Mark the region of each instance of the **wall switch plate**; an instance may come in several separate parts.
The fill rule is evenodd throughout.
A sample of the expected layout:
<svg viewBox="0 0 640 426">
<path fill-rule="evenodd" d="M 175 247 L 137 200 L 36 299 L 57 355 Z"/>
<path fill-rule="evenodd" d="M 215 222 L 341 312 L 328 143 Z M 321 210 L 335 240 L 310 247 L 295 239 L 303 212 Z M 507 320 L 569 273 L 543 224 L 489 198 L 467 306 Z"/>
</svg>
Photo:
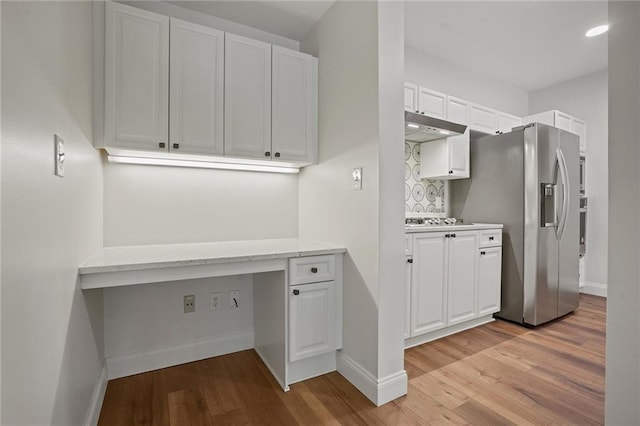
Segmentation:
<svg viewBox="0 0 640 426">
<path fill-rule="evenodd" d="M 64 177 L 64 163 L 65 157 L 64 144 L 64 140 L 58 135 L 54 134 L 54 171 L 55 175 L 60 177 Z"/>
<path fill-rule="evenodd" d="M 183 299 L 184 309 L 184 313 L 188 313 L 195 312 L 195 295 L 185 295 Z"/>
<path fill-rule="evenodd" d="M 233 308 L 238 308 L 239 306 L 240 301 L 239 298 L 239 293 L 241 293 L 237 290 L 230 292 L 230 307 Z"/>
<path fill-rule="evenodd" d="M 354 168 L 352 172 L 352 176 L 353 182 L 352 189 L 355 190 L 361 190 L 362 188 L 362 167 L 358 167 L 360 168 Z"/>
<path fill-rule="evenodd" d="M 222 293 L 210 293 L 210 310 L 212 311 L 221 309 L 221 305 Z"/>
</svg>

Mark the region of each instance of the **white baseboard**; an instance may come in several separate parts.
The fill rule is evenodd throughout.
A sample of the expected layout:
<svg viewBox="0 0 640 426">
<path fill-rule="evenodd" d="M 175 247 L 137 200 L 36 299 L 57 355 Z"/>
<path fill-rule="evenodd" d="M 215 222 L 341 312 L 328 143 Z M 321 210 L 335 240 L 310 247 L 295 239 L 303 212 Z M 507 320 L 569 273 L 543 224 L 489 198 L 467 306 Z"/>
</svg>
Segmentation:
<svg viewBox="0 0 640 426">
<path fill-rule="evenodd" d="M 292 384 L 328 373 L 336 370 L 336 352 L 334 351 L 328 353 L 319 355 L 309 358 L 291 362 L 288 364 L 287 379 L 288 384 Z"/>
<path fill-rule="evenodd" d="M 408 385 L 408 377 L 405 370 L 387 376 L 377 380 L 371 373 L 350 357 L 339 351 L 337 354 L 337 370 L 342 375 L 378 407 L 406 394 Z"/>
<path fill-rule="evenodd" d="M 494 321 L 493 315 L 489 314 L 482 317 L 467 321 L 448 327 L 443 328 L 432 332 L 405 339 L 405 349 L 420 345 L 444 337 L 466 330 L 488 323 Z"/>
<path fill-rule="evenodd" d="M 108 380 L 168 367 L 253 348 L 254 344 L 254 331 L 250 330 L 242 333 L 224 336 L 209 340 L 159 350 L 142 352 L 106 358 Z"/>
<path fill-rule="evenodd" d="M 93 426 L 97 425 L 99 418 L 105 394 L 108 381 L 107 374 L 107 368 L 106 363 L 103 366 L 102 370 L 97 382 L 94 387 L 87 412 L 83 424 L 86 426 Z"/>
<path fill-rule="evenodd" d="M 583 293 L 607 298 L 607 285 L 605 284 L 585 282 L 580 288 L 580 293 Z"/>
</svg>

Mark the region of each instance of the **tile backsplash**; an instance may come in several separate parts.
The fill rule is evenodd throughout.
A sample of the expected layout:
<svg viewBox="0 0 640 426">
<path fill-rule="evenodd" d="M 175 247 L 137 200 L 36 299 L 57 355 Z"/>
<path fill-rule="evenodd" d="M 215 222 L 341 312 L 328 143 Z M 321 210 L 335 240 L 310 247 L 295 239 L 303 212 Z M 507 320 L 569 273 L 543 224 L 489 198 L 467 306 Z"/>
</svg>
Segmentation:
<svg viewBox="0 0 640 426">
<path fill-rule="evenodd" d="M 441 209 L 444 209 L 444 181 L 432 179 L 422 179 L 420 176 L 420 148 L 421 144 L 412 142 L 405 141 L 405 212 L 436 212 L 436 196 L 441 197 L 442 203 Z"/>
</svg>

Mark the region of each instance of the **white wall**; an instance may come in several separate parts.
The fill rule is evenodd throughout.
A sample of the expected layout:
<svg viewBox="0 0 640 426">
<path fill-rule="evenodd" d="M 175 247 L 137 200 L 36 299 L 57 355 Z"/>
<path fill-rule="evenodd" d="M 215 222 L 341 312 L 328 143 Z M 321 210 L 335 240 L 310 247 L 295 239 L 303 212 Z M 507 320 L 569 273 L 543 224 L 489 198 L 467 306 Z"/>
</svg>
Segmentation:
<svg viewBox="0 0 640 426">
<path fill-rule="evenodd" d="M 478 72 L 463 68 L 446 60 L 405 45 L 405 81 L 470 101 L 505 112 L 520 116 L 528 115 L 528 93 L 524 90 L 504 83 L 492 77 L 479 74 Z"/>
<path fill-rule="evenodd" d="M 348 247 L 344 268 L 344 347 L 341 353 L 342 361 L 348 360 L 349 371 L 339 361 L 339 370 L 373 401 L 379 403 L 385 402 L 379 387 L 379 379 L 390 374 L 404 374 L 402 362 L 402 315 L 405 304 L 394 295 L 385 300 L 389 284 L 400 287 L 403 279 L 402 214 L 402 129 L 394 127 L 403 125 L 401 99 L 396 99 L 401 93 L 402 76 L 396 68 L 402 66 L 401 57 L 402 44 L 398 45 L 393 31 L 389 26 L 395 24 L 401 31 L 403 19 L 397 20 L 395 6 L 379 5 L 375 2 L 336 2 L 301 43 L 301 50 L 319 57 L 319 164 L 305 169 L 299 177 L 299 236 L 305 238 L 337 242 Z M 363 167 L 362 191 L 351 190 L 351 172 L 354 167 Z M 378 56 L 389 54 L 389 49 L 397 49 L 393 57 Z M 395 331 L 396 336 L 389 336 L 387 326 Z M 354 366 L 370 380 L 354 372 Z M 390 274 L 395 274 L 393 283 L 387 281 Z M 393 109 L 387 118 L 381 115 Z M 386 326 L 379 323 L 389 320 Z M 379 25 L 385 29 L 379 33 Z"/>
<path fill-rule="evenodd" d="M 611 425 L 640 425 L 640 270 L 640 224 L 638 220 L 640 213 L 640 136 L 640 2 L 609 2 L 609 5 L 609 121 L 609 234 L 606 365 L 605 422 Z"/>
<path fill-rule="evenodd" d="M 607 285 L 608 203 L 609 203 L 608 188 L 608 72 L 605 70 L 533 92 L 529 94 L 529 106 L 531 114 L 556 109 L 587 121 L 586 172 L 586 193 L 589 202 L 587 216 L 587 253 L 585 257 L 585 284 L 599 287 Z"/>
<path fill-rule="evenodd" d="M 91 4 L 83 2 L 2 2 L 2 309 L 2 425 L 82 424 L 103 366 L 101 296 L 96 292 L 82 292 L 78 287 L 77 266 L 102 245 L 102 167 L 98 153 L 91 145 L 92 124 L 91 115 Z M 66 142 L 65 178 L 54 177 L 53 133 L 60 135 Z"/>
</svg>

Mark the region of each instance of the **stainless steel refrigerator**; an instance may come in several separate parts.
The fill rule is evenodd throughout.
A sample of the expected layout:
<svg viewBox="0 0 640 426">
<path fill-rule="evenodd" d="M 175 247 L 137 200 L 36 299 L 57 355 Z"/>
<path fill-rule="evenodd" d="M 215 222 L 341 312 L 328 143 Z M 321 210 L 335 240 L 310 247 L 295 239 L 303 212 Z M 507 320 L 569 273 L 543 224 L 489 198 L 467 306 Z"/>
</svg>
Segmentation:
<svg viewBox="0 0 640 426">
<path fill-rule="evenodd" d="M 511 321 L 532 325 L 538 325 L 567 314 L 578 306 L 579 232 L 579 140 L 576 134 L 538 123 L 533 123 L 508 133 L 471 140 L 470 148 L 470 178 L 450 182 L 451 213 L 467 222 L 504 223 L 503 242 L 501 308 L 497 316 Z"/>
</svg>

